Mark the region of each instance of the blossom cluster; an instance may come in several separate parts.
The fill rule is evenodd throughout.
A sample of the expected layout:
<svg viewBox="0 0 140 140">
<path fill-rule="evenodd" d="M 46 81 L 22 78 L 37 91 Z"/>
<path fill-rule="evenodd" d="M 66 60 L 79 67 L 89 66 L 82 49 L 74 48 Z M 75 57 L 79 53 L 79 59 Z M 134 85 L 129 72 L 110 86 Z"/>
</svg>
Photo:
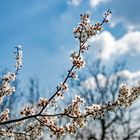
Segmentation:
<svg viewBox="0 0 140 140">
<path fill-rule="evenodd" d="M 35 111 L 33 107 L 31 106 L 27 106 L 25 107 L 24 107 L 20 113 L 22 116 L 27 116 L 35 114 Z"/>
<path fill-rule="evenodd" d="M 9 119 L 9 116 L 10 110 L 6 108 L 0 115 L 0 122 L 3 121 L 5 121 Z"/>
<path fill-rule="evenodd" d="M 81 115 L 80 107 L 83 103 L 84 105 L 85 100 L 79 96 L 76 95 L 71 104 L 67 106 L 69 107 L 65 108 L 65 110 L 64 110 L 67 115 L 68 112 L 68 114 L 73 116 L 76 117 L 82 116 Z"/>
<path fill-rule="evenodd" d="M 7 129 L 3 129 L 3 127 L 0 131 L 0 139 L 1 137 L 4 138 L 10 137 L 8 138 L 14 138 L 14 140 L 34 140 L 40 138 L 43 134 L 43 128 L 38 121 L 37 121 L 33 123 L 29 123 L 26 128 L 26 131 L 28 132 L 23 131 L 25 132 L 19 132 L 13 131 L 9 128 Z"/>
<path fill-rule="evenodd" d="M 15 77 L 15 73 L 12 73 L 8 72 L 7 74 L 3 76 L 1 85 L 0 86 L 0 103 L 3 101 L 3 97 L 6 95 L 11 95 L 14 91 L 15 93 L 15 87 L 11 86 L 11 81 L 14 81 L 16 76 Z"/>
<path fill-rule="evenodd" d="M 104 112 L 102 108 L 101 110 L 102 106 L 98 104 L 93 104 L 93 105 L 86 107 L 86 114 L 90 114 L 95 118 L 99 118 L 103 116 L 104 114 Z"/>
<path fill-rule="evenodd" d="M 57 86 L 58 91 L 57 92 L 56 97 L 57 95 L 57 99 L 63 99 L 64 97 L 64 93 L 68 91 L 68 84 L 66 83 L 59 83 L 61 84 Z"/>
<path fill-rule="evenodd" d="M 43 107 L 50 102 L 47 101 L 49 100 L 45 98 L 41 98 L 38 103 L 37 106 L 39 107 Z"/>
<path fill-rule="evenodd" d="M 122 85 L 120 88 L 118 98 L 118 103 L 121 107 L 122 106 L 128 107 L 129 106 L 139 97 L 140 93 L 140 82 L 137 86 L 130 88 L 125 85 Z"/>
<path fill-rule="evenodd" d="M 83 58 L 81 57 L 83 56 L 80 56 L 75 52 L 71 54 L 72 62 L 75 67 L 75 68 L 79 69 L 85 66 L 85 62 Z"/>
<path fill-rule="evenodd" d="M 76 39 L 77 37 L 80 41 L 82 43 L 86 41 L 87 41 L 87 39 L 91 36 L 95 35 L 97 31 L 94 27 L 94 25 L 90 24 L 90 14 L 86 14 L 82 15 L 81 13 L 80 17 L 81 15 L 81 21 L 78 26 L 79 27 L 74 28 L 74 34 Z"/>
<path fill-rule="evenodd" d="M 82 43 L 83 43 L 87 41 L 87 39 L 89 39 L 91 37 L 96 35 L 98 31 L 101 31 L 102 29 L 102 25 L 104 22 L 108 22 L 109 20 L 107 19 L 108 17 L 111 13 L 111 12 L 109 9 L 106 13 L 105 11 L 105 17 L 103 21 L 101 23 L 97 22 L 95 25 L 91 24 L 90 19 L 91 14 L 89 13 L 85 14 L 81 14 L 80 17 L 81 17 L 81 21 L 77 27 L 75 29 L 74 27 L 74 32 L 75 38 L 78 38 L 81 44 Z"/>
<path fill-rule="evenodd" d="M 16 48 L 15 46 L 16 50 L 14 53 L 15 53 L 16 64 L 15 68 L 16 66 L 16 71 L 14 72 L 9 72 L 5 75 L 3 77 L 1 81 L 0 88 L 0 104 L 3 100 L 3 97 L 7 95 L 11 95 L 14 91 L 15 93 L 15 87 L 12 86 L 12 81 L 13 83 L 16 79 L 16 76 L 19 69 L 21 68 L 22 64 L 22 49 L 20 45 L 19 44 Z"/>
</svg>

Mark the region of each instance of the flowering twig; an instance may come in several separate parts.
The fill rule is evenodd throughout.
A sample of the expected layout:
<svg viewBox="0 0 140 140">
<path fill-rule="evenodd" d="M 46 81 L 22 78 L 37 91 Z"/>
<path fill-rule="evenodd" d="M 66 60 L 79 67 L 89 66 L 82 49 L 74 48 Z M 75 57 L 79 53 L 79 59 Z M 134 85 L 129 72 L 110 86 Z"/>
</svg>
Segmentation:
<svg viewBox="0 0 140 140">
<path fill-rule="evenodd" d="M 17 76 L 19 70 L 21 69 L 22 65 L 22 47 L 19 45 L 15 47 L 15 53 L 14 51 L 15 55 L 16 63 L 15 68 L 16 68 L 15 72 L 9 72 L 5 75 L 3 76 L 2 81 L 0 85 L 0 103 L 2 103 L 3 99 L 4 96 L 11 95 L 14 91 L 15 93 L 15 87 L 11 86 L 14 81 L 16 80 L 16 76 Z"/>
<path fill-rule="evenodd" d="M 84 105 L 84 99 L 79 96 L 75 96 L 70 105 L 69 105 L 63 109 L 62 113 L 54 113 L 50 114 L 47 109 L 48 105 L 53 104 L 56 97 L 63 98 L 64 94 L 68 89 L 67 82 L 69 78 L 77 78 L 77 70 L 78 70 L 85 66 L 85 61 L 82 55 L 85 51 L 89 49 L 89 45 L 86 43 L 89 39 L 97 34 L 97 32 L 102 30 L 102 25 L 108 21 L 108 16 L 112 13 L 109 9 L 105 14 L 103 19 L 101 23 L 97 23 L 93 26 L 90 22 L 90 14 L 81 15 L 81 21 L 78 26 L 74 30 L 74 34 L 75 38 L 79 41 L 79 48 L 78 52 L 73 52 L 70 57 L 71 57 L 72 65 L 66 76 L 63 81 L 63 82 L 58 85 L 55 93 L 48 99 L 40 99 L 36 106 L 27 106 L 22 109 L 20 113 L 22 117 L 15 119 L 9 119 L 9 110 L 5 109 L 0 115 L 0 128 L 4 129 L 2 130 L 4 134 L 1 136 L 5 136 L 9 137 L 13 136 L 17 138 L 20 135 L 25 138 L 29 136 L 35 139 L 41 135 L 43 131 L 44 127 L 47 127 L 52 133 L 58 137 L 66 133 L 75 133 L 77 127 L 82 127 L 84 126 L 88 116 L 92 116 L 94 118 L 103 118 L 107 111 L 112 111 L 116 108 L 121 107 L 125 107 L 129 106 L 139 97 L 140 93 L 140 85 L 137 86 L 130 89 L 126 85 L 121 86 L 118 97 L 115 102 L 109 102 L 103 105 L 94 104 L 85 108 L 85 109 L 81 110 L 81 106 Z M 9 95 L 13 93 L 15 89 L 11 85 L 11 81 L 15 80 L 19 70 L 21 69 L 22 63 L 22 51 L 20 46 L 18 46 L 15 53 L 16 63 L 16 71 L 13 73 L 9 73 L 3 77 L 2 82 L 0 89 L 0 99 L 2 100 L 3 96 Z M 14 130 L 14 126 L 18 128 L 25 122 L 31 118 L 34 124 L 36 125 L 28 124 L 25 129 L 26 135 L 21 133 Z M 57 120 L 60 117 L 65 118 L 70 118 L 70 122 L 61 126 L 58 125 Z M 19 124 L 17 126 L 12 124 L 17 123 Z M 3 128 L 4 125 L 7 128 Z M 19 123 L 20 121 L 21 125 Z"/>
</svg>

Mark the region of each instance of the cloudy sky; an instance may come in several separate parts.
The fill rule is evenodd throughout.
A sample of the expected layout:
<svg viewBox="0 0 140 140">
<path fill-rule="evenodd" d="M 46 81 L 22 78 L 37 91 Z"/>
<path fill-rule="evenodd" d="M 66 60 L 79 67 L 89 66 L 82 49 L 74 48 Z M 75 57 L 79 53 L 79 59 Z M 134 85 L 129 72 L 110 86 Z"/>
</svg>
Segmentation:
<svg viewBox="0 0 140 140">
<path fill-rule="evenodd" d="M 102 58 L 104 63 L 109 64 L 111 60 L 120 59 L 125 59 L 127 62 L 127 69 L 123 74 L 132 74 L 137 78 L 136 74 L 140 75 L 139 69 L 140 69 L 140 20 L 139 16 L 140 10 L 140 1 L 138 0 L 79 0 L 20 0 L 1 0 L 0 3 L 0 69 L 8 68 L 8 69 L 12 70 L 14 65 L 13 52 L 15 46 L 19 44 L 23 46 L 24 56 L 23 64 L 23 68 L 19 77 L 21 79 L 26 81 L 29 77 L 37 77 L 43 86 L 43 87 L 48 88 L 56 86 L 59 82 L 61 78 L 61 74 L 70 67 L 69 56 L 71 50 L 77 49 L 77 43 L 74 38 L 72 31 L 79 21 L 79 14 L 89 11 L 92 13 L 93 22 L 100 21 L 102 18 L 103 12 L 107 10 L 108 8 L 112 10 L 112 15 L 111 20 L 109 24 L 104 26 L 104 30 L 96 37 L 91 39 L 90 42 L 91 46 L 96 50 L 96 48 L 102 48 L 102 52 L 100 56 L 96 55 Z M 94 53 L 91 50 L 90 54 Z"/>
</svg>

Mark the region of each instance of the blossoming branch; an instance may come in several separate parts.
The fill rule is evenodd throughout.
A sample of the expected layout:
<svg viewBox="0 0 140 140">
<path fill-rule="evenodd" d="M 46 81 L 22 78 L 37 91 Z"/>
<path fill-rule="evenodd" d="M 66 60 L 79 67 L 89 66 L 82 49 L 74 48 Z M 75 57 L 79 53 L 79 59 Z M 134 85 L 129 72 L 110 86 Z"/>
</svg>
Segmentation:
<svg viewBox="0 0 140 140">
<path fill-rule="evenodd" d="M 78 52 L 75 51 L 70 54 L 72 65 L 63 81 L 57 86 L 56 91 L 49 99 L 41 98 L 38 102 L 33 105 L 28 106 L 24 106 L 19 113 L 21 117 L 14 119 L 9 117 L 10 110 L 6 108 L 3 112 L 0 113 L 0 137 L 12 137 L 16 140 L 36 139 L 42 136 L 46 129 L 51 132 L 51 136 L 55 135 L 56 137 L 60 137 L 66 134 L 72 134 L 76 133 L 77 129 L 85 126 L 87 122 L 89 117 L 96 118 L 101 118 L 105 116 L 106 112 L 111 111 L 119 107 L 128 107 L 139 97 L 140 93 L 140 84 L 134 87 L 130 88 L 123 84 L 120 88 L 118 98 L 113 102 L 109 102 L 103 105 L 97 104 L 93 104 L 89 106 L 84 106 L 86 100 L 77 95 L 75 97 L 69 105 L 61 108 L 62 112 L 53 110 L 54 105 L 58 103 L 60 99 L 63 99 L 67 90 L 69 89 L 67 82 L 69 78 L 76 79 L 77 77 L 77 71 L 84 67 L 86 63 L 83 57 L 83 55 L 89 48 L 88 42 L 87 42 L 90 38 L 95 36 L 98 32 L 102 30 L 102 25 L 108 22 L 108 16 L 112 13 L 109 9 L 104 15 L 104 17 L 101 23 L 91 24 L 90 19 L 90 13 L 81 15 L 80 14 L 81 20 L 77 27 L 73 31 L 75 37 L 79 43 L 79 48 Z M 3 97 L 12 94 L 15 90 L 15 88 L 11 86 L 12 82 L 16 79 L 18 72 L 22 66 L 22 51 L 21 46 L 17 46 L 15 51 L 16 65 L 15 67 L 16 69 L 14 73 L 9 73 L 3 76 L 0 88 L 0 94 L 1 104 Z M 67 123 L 59 124 L 59 119 L 67 120 Z"/>
<path fill-rule="evenodd" d="M 5 97 L 3 96 L 10 95 L 14 92 L 15 92 L 15 87 L 11 86 L 13 81 L 15 81 L 17 75 L 19 70 L 21 69 L 22 65 L 22 47 L 19 45 L 15 47 L 15 53 L 14 51 L 15 55 L 16 63 L 15 68 L 16 68 L 15 72 L 8 72 L 7 74 L 3 76 L 2 81 L 0 87 L 0 102 L 1 104 L 3 99 Z"/>
</svg>

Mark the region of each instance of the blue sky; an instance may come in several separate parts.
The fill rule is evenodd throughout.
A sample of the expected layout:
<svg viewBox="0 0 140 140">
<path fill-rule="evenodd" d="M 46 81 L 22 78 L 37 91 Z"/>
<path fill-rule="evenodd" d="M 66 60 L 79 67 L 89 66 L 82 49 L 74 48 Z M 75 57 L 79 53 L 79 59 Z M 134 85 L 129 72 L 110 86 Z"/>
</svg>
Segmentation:
<svg viewBox="0 0 140 140">
<path fill-rule="evenodd" d="M 140 67 L 138 60 L 140 59 L 140 20 L 139 16 L 140 10 L 140 0 L 122 0 L 100 0 L 37 0 L 1 0 L 0 3 L 0 69 L 8 68 L 8 69 L 12 70 L 14 65 L 13 52 L 14 46 L 21 44 L 23 47 L 23 53 L 24 57 L 23 62 L 23 68 L 19 77 L 21 80 L 26 81 L 30 77 L 37 77 L 41 83 L 43 88 L 55 88 L 61 79 L 60 75 L 70 67 L 69 56 L 71 50 L 77 49 L 77 43 L 73 36 L 72 31 L 79 21 L 79 14 L 89 11 L 92 13 L 93 22 L 101 20 L 103 12 L 109 8 L 113 12 L 110 24 L 104 26 L 105 31 L 100 34 L 97 38 L 91 40 L 91 44 L 96 50 L 96 45 L 103 48 L 103 55 L 101 56 L 104 60 L 104 63 L 109 64 L 110 62 L 110 58 L 114 55 L 114 59 L 123 58 L 127 61 L 127 67 L 133 74 L 139 71 Z M 90 52 L 91 55 L 94 52 Z"/>
</svg>

